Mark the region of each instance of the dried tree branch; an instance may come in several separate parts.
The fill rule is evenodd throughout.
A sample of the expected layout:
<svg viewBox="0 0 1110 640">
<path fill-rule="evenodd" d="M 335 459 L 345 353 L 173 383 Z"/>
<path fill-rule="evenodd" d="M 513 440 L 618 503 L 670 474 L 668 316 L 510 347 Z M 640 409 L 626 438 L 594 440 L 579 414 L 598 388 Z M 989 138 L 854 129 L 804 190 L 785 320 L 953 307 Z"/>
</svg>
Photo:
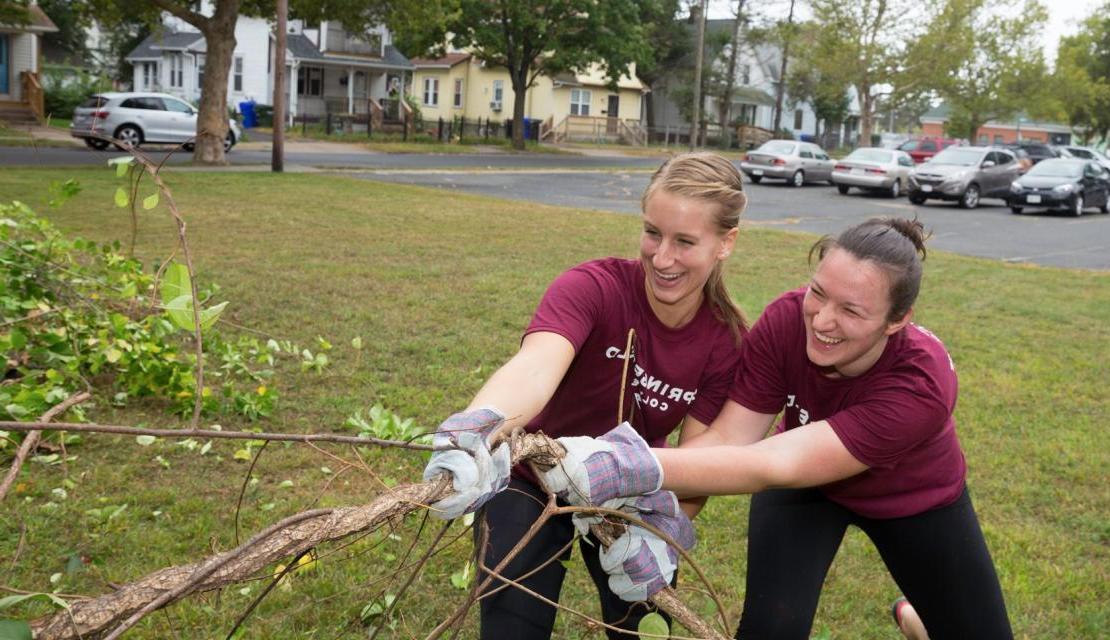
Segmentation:
<svg viewBox="0 0 1110 640">
<path fill-rule="evenodd" d="M 0 484 L 0 501 L 2 501 L 17 477 L 25 460 L 37 446 L 43 429 L 31 430 L 23 441 L 4 480 Z M 90 394 L 86 392 L 80 392 L 59 403 L 40 416 L 38 423 L 48 424 L 55 417 L 63 413 L 74 406 L 90 398 Z"/>
<path fill-rule="evenodd" d="M 93 640 L 116 637 L 148 613 L 182 599 L 190 594 L 216 589 L 256 576 L 272 564 L 323 544 L 373 529 L 433 503 L 450 493 L 450 475 L 443 474 L 430 482 L 397 487 L 364 506 L 303 512 L 273 525 L 234 550 L 221 553 L 200 562 L 158 570 L 111 593 L 86 601 L 71 603 L 70 609 L 33 621 L 31 625 L 36 640 Z M 558 444 L 541 434 L 529 434 L 513 439 L 513 461 L 531 460 L 551 467 L 563 454 Z M 652 599 L 697 637 L 724 639 L 666 589 Z"/>
</svg>

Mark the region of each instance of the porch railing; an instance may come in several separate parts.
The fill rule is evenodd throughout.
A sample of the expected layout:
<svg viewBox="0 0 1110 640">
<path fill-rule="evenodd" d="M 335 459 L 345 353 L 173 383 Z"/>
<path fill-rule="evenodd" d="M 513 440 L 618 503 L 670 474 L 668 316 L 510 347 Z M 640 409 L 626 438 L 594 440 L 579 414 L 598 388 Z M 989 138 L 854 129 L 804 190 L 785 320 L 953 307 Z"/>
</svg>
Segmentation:
<svg viewBox="0 0 1110 640">
<path fill-rule="evenodd" d="M 21 73 L 22 79 L 23 100 L 28 103 L 36 118 L 40 123 L 45 121 L 44 99 L 43 90 L 38 78 L 38 73 L 30 71 L 24 71 Z"/>
<path fill-rule="evenodd" d="M 566 141 L 613 142 L 636 145 L 646 144 L 647 136 L 639 121 L 631 119 L 623 120 L 616 118 L 568 115 L 556 125 L 542 128 L 542 140 L 557 143 Z"/>
</svg>

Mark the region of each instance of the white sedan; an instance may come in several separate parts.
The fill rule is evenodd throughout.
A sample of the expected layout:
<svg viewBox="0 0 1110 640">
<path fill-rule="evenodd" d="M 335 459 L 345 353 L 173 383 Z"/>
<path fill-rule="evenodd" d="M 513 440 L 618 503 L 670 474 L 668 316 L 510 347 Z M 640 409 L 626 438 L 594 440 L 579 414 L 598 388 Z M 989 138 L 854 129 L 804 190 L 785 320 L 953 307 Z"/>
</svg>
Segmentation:
<svg viewBox="0 0 1110 640">
<path fill-rule="evenodd" d="M 864 190 L 884 193 L 895 199 L 904 192 L 908 175 L 914 169 L 914 162 L 908 154 L 902 151 L 887 149 L 866 147 L 857 149 L 843 159 L 836 162 L 831 175 L 832 182 L 836 185 L 840 194 L 847 194 L 852 187 Z"/>
</svg>

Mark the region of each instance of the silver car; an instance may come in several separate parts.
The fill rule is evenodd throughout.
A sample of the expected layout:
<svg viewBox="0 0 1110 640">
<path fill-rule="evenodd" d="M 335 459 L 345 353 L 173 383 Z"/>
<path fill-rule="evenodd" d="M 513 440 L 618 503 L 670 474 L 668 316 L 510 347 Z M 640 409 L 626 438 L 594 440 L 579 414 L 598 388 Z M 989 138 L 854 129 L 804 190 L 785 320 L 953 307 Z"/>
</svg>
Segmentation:
<svg viewBox="0 0 1110 640">
<path fill-rule="evenodd" d="M 739 168 L 749 177 L 751 181 L 758 184 L 763 178 L 773 178 L 786 180 L 792 186 L 799 187 L 808 182 L 830 181 L 834 162 L 817 144 L 788 140 L 772 140 L 765 143 L 755 150 L 748 153 Z"/>
<path fill-rule="evenodd" d="M 83 139 L 86 145 L 95 150 L 104 150 L 111 143 L 97 136 L 106 136 L 117 139 L 116 147 L 122 149 L 147 143 L 183 144 L 186 150 L 191 150 L 197 131 L 197 111 L 192 105 L 170 94 L 143 92 L 107 92 L 92 96 L 75 109 L 71 124 L 71 136 Z M 225 153 L 240 140 L 241 132 L 234 120 L 229 120 L 229 129 L 224 142 Z"/>
<path fill-rule="evenodd" d="M 1110 170 L 1110 158 L 1096 149 L 1089 147 L 1073 145 L 1058 145 L 1053 148 L 1061 153 L 1061 157 L 1090 160 L 1097 162 L 1104 168 Z"/>
<path fill-rule="evenodd" d="M 1020 166 L 1013 152 L 1007 149 L 992 147 L 953 146 L 945 149 L 912 171 L 909 176 L 909 201 L 914 204 L 923 204 L 929 199 L 938 199 L 957 202 L 960 207 L 970 209 L 977 207 L 982 197 L 1005 198 L 1009 196 L 1010 186 L 1020 174 Z"/>
<path fill-rule="evenodd" d="M 857 149 L 846 157 L 836 162 L 832 174 L 832 181 L 837 187 L 840 194 L 847 194 L 852 186 L 867 191 L 881 192 L 896 199 L 905 189 L 909 174 L 915 165 L 909 154 L 898 150 L 866 147 Z"/>
</svg>

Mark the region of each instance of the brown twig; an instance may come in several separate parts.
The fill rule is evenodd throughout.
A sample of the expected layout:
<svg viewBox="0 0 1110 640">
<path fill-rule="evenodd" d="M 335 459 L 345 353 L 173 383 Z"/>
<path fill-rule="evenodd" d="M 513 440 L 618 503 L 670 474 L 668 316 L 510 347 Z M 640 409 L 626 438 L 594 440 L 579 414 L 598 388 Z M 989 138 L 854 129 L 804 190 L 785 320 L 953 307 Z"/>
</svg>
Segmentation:
<svg viewBox="0 0 1110 640">
<path fill-rule="evenodd" d="M 33 429 L 28 433 L 16 454 L 11 467 L 0 485 L 0 501 L 2 501 L 17 477 L 25 460 L 37 446 L 43 429 Z M 48 424 L 55 417 L 63 413 L 74 406 L 90 398 L 88 392 L 80 392 L 61 402 L 42 414 L 37 422 L 41 424 Z"/>
</svg>

